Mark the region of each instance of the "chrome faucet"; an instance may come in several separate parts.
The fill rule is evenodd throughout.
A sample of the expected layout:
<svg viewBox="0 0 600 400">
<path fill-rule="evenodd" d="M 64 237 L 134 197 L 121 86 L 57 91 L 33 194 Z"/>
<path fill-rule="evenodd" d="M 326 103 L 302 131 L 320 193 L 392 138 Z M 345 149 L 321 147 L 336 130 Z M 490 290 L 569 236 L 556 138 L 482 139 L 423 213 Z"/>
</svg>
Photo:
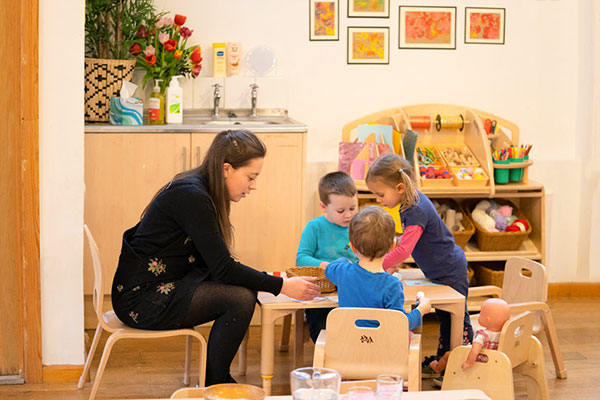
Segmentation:
<svg viewBox="0 0 600 400">
<path fill-rule="evenodd" d="M 257 117 L 256 111 L 257 99 L 257 90 L 256 90 L 259 86 L 256 84 L 250 84 L 251 89 L 251 112 L 250 116 L 253 118 Z"/>
<path fill-rule="evenodd" d="M 214 101 L 213 118 L 219 118 L 219 105 L 221 97 L 220 87 L 223 87 L 219 84 L 217 83 L 213 85 L 214 87 Z"/>
</svg>

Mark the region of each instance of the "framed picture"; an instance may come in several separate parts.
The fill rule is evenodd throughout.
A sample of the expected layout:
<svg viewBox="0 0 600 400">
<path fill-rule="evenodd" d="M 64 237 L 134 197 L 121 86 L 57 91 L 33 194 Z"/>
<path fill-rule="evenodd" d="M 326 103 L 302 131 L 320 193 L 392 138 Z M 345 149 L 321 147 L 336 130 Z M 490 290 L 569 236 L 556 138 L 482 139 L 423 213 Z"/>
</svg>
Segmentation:
<svg viewBox="0 0 600 400">
<path fill-rule="evenodd" d="M 456 7 L 427 7 L 399 6 L 399 48 L 404 49 L 456 49 Z"/>
<path fill-rule="evenodd" d="M 389 10 L 390 0 L 348 0 L 348 17 L 359 17 L 382 18 L 389 18 Z"/>
<path fill-rule="evenodd" d="M 347 64 L 389 64 L 389 27 L 364 27 L 350 26 L 348 29 L 348 53 Z"/>
<path fill-rule="evenodd" d="M 465 7 L 465 43 L 490 44 L 504 44 L 505 22 L 505 8 L 475 8 Z"/>
<path fill-rule="evenodd" d="M 323 1 L 317 0 L 309 0 L 310 7 L 309 8 L 309 19 L 310 23 L 309 30 L 309 37 L 310 41 L 335 41 L 339 40 L 339 0 L 327 0 Z"/>
</svg>

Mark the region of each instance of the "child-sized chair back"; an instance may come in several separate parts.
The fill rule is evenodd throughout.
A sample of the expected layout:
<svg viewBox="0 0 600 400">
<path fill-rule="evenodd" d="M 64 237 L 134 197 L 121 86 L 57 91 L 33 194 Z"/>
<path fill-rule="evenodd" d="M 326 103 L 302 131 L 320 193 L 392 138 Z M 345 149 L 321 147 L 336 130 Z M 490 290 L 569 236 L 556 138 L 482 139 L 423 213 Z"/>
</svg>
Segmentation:
<svg viewBox="0 0 600 400">
<path fill-rule="evenodd" d="M 498 351 L 506 354 L 510 361 L 513 368 L 519 366 L 528 359 L 534 319 L 534 315 L 530 312 L 525 312 L 513 317 L 505 323 L 502 330 L 498 347 Z"/>
<path fill-rule="evenodd" d="M 114 331 L 104 323 L 103 312 L 104 291 L 102 270 L 98 247 L 88 226 L 84 223 L 84 230 L 87 238 L 92 259 L 94 278 L 93 301 L 93 305 L 99 322 L 105 330 Z"/>
<path fill-rule="evenodd" d="M 376 377 L 379 373 L 391 373 L 402 375 L 406 381 L 408 376 L 409 331 L 407 317 L 401 312 L 396 310 L 365 308 L 336 308 L 329 313 L 327 320 L 327 339 L 325 345 L 325 355 L 324 366 L 338 371 L 344 379 L 367 379 Z M 367 327 L 357 326 L 357 321 L 377 321 L 379 327 Z"/>
</svg>

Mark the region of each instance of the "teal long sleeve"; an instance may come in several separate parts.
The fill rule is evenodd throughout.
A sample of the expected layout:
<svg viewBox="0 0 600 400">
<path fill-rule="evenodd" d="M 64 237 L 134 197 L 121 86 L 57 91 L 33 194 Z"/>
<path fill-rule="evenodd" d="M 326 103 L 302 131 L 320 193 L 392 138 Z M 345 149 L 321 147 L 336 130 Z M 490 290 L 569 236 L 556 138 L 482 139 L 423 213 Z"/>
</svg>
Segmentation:
<svg viewBox="0 0 600 400">
<path fill-rule="evenodd" d="M 323 215 L 308 222 L 303 231 L 299 244 L 296 259 L 296 266 L 319 266 L 322 261 L 331 262 L 341 257 L 348 258 L 352 263 L 358 260 L 352 251 L 349 245 L 348 228 L 337 225 L 327 220 Z"/>
</svg>

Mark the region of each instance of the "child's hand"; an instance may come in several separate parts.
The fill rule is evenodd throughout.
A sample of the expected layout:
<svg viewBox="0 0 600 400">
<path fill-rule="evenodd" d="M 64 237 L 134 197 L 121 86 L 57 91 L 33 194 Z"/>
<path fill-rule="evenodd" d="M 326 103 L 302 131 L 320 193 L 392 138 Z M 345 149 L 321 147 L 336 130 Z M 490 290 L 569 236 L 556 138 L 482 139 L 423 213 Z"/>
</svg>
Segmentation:
<svg viewBox="0 0 600 400">
<path fill-rule="evenodd" d="M 468 359 L 461 365 L 461 369 L 464 371 L 472 366 L 472 363 L 469 362 L 469 359 Z"/>
<path fill-rule="evenodd" d="M 424 296 L 423 296 L 417 301 L 419 301 L 419 305 L 417 307 L 421 314 L 423 316 L 431 311 L 431 303 L 430 299 Z"/>
<path fill-rule="evenodd" d="M 400 268 L 396 265 L 397 266 L 393 266 L 386 269 L 385 271 L 391 274 L 393 274 L 397 272 L 400 272 Z"/>
<path fill-rule="evenodd" d="M 326 262 L 324 261 L 320 263 L 319 266 L 322 269 L 326 269 L 327 265 L 328 267 L 329 262 Z"/>
</svg>

